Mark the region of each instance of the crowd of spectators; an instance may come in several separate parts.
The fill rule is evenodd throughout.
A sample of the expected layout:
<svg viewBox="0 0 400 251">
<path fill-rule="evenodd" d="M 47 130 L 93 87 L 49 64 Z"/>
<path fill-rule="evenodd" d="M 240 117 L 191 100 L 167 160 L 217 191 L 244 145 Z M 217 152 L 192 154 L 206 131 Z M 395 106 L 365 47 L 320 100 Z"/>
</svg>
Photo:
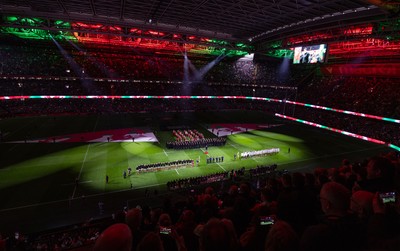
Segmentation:
<svg viewBox="0 0 400 251">
<path fill-rule="evenodd" d="M 311 109 L 306 107 L 296 107 L 294 117 L 326 126 L 349 132 L 390 143 L 399 146 L 400 144 L 400 134 L 396 133 L 399 129 L 399 125 L 395 123 L 362 117 L 354 116 L 341 113 L 336 113 L 327 111 L 323 111 L 315 109 Z"/>
<path fill-rule="evenodd" d="M 96 114 L 116 114 L 139 113 L 157 113 L 202 111 L 203 112 L 218 111 L 241 110 L 263 111 L 271 114 L 275 112 L 282 112 L 281 104 L 273 103 L 269 103 L 265 104 L 265 101 L 252 101 L 243 99 L 231 100 L 226 100 L 208 99 L 204 100 L 196 99 L 180 100 L 146 99 L 146 102 L 140 99 L 105 99 L 101 100 L 97 99 L 70 99 L 27 99 L 0 101 L 0 117 L 33 116 L 38 116 L 73 115 Z"/>
<path fill-rule="evenodd" d="M 140 95 L 151 96 L 209 96 L 211 92 L 215 96 L 223 96 L 227 95 L 234 96 L 249 96 L 266 97 L 278 99 L 294 99 L 297 91 L 296 87 L 291 87 L 264 85 L 242 85 L 235 83 L 219 83 L 211 82 L 199 84 L 186 84 L 180 81 L 153 81 L 141 80 L 119 79 L 87 79 L 52 77 L 6 77 L 4 76 L 0 78 L 4 84 L 0 86 L 0 90 L 4 96 L 35 95 L 73 95 L 77 96 L 94 95 L 102 95 L 121 96 L 132 95 L 136 96 Z"/>
<path fill-rule="evenodd" d="M 298 92 L 297 101 L 352 111 L 370 114 L 386 117 L 400 118 L 400 104 L 396 101 L 400 99 L 400 94 L 396 91 L 398 87 L 398 79 L 379 77 L 351 76 L 326 76 L 322 77 L 314 77 L 303 89 Z"/>
<path fill-rule="evenodd" d="M 136 171 L 141 172 L 147 172 L 164 170 L 172 168 L 178 168 L 190 166 L 194 167 L 194 160 L 190 159 L 186 160 L 179 160 L 167 162 L 153 163 L 147 164 L 143 164 L 139 165 L 136 167 Z"/>
<path fill-rule="evenodd" d="M 205 184 L 207 184 L 222 181 L 229 178 L 229 172 L 222 172 L 218 173 L 207 175 L 196 177 L 185 178 L 171 181 L 167 182 L 167 188 L 170 190 L 186 189 L 191 188 Z"/>
<path fill-rule="evenodd" d="M 59 229 L 54 229 L 49 231 L 27 235 L 19 232 L 15 233 L 13 237 L 5 240 L 4 246 L 0 246 L 0 250 L 11 250 L 48 251 L 52 250 L 56 251 L 65 250 L 72 250 L 84 247 L 92 247 L 102 231 L 111 223 L 107 220 L 92 220 L 70 227 L 66 227 Z"/>
<path fill-rule="evenodd" d="M 132 221 L 130 214 L 140 215 L 136 218 L 132 235 L 132 250 L 141 250 L 152 247 L 150 239 L 159 246 L 153 250 L 219 250 L 223 247 L 228 250 L 355 250 L 397 250 L 400 240 L 400 218 L 398 193 L 393 201 L 385 203 L 380 197 L 380 193 L 388 191 L 398 191 L 399 165 L 399 157 L 395 152 L 384 155 L 372 157 L 364 161 L 352 163 L 344 159 L 336 168 L 316 168 L 313 173 L 283 173 L 279 176 L 275 175 L 263 176 L 259 190 L 253 185 L 254 177 L 248 182 L 244 181 L 234 182 L 227 187 L 206 185 L 204 192 L 193 190 L 193 186 L 181 187 L 179 180 L 168 184 L 173 188 L 178 187 L 188 193 L 186 200 L 178 202 L 172 206 L 141 211 L 136 208 L 127 213 L 127 226 Z M 223 183 L 227 182 L 227 173 L 220 175 L 225 177 Z M 266 219 L 271 219 L 271 224 L 265 224 Z M 182 181 L 183 185 L 189 181 Z"/>
<path fill-rule="evenodd" d="M 251 177 L 266 175 L 276 171 L 277 167 L 277 165 L 275 164 L 271 165 L 263 166 L 265 165 L 259 166 L 258 166 L 255 168 L 250 169 L 249 172 Z"/>
<path fill-rule="evenodd" d="M 170 149 L 180 149 L 178 150 L 184 149 L 203 148 L 207 148 L 210 146 L 222 146 L 226 144 L 226 137 L 216 137 L 212 138 L 205 138 L 193 140 L 185 141 L 178 141 L 168 142 L 166 143 L 166 147 Z"/>
<path fill-rule="evenodd" d="M 2 39 L 0 56 L 3 60 L 0 75 L 7 76 L 37 76 L 41 77 L 50 76 L 56 77 L 101 78 L 145 80 L 168 81 L 204 82 L 212 82 L 247 85 L 293 86 L 310 71 L 289 67 L 285 73 L 276 66 L 279 62 L 255 62 L 251 60 L 242 60 L 237 57 L 226 57 L 203 76 L 201 69 L 215 59 L 210 57 L 189 56 L 190 62 L 189 72 L 184 73 L 184 55 L 165 55 L 150 53 L 139 50 L 123 50 L 116 48 L 103 49 L 84 45 L 73 45 L 69 43 L 59 41 L 61 49 L 51 41 L 21 40 L 2 34 Z"/>
<path fill-rule="evenodd" d="M 46 234 L 34 240 L 30 240 L 18 250 L 53 250 L 63 243 L 67 246 L 73 243 L 94 243 L 87 250 L 131 250 L 182 250 L 199 251 L 219 250 L 223 247 L 228 250 L 289 250 L 293 251 L 324 250 L 354 250 L 367 251 L 384 250 L 393 251 L 398 249 L 400 242 L 400 201 L 399 197 L 400 157 L 395 151 L 353 162 L 345 159 L 332 168 L 317 168 L 312 172 L 303 173 L 276 172 L 276 165 L 254 168 L 250 176 L 246 176 L 244 169 L 239 170 L 235 180 L 233 174 L 227 172 L 201 177 L 172 181 L 167 184 L 171 191 L 186 195 L 173 203 L 167 198 L 160 207 L 149 207 L 143 204 L 127 210 L 111 221 L 111 225 L 99 234 L 99 228 L 87 228 L 65 233 Z M 393 195 L 391 199 L 387 199 L 387 195 Z"/>
<path fill-rule="evenodd" d="M 221 172 L 213 174 L 196 177 L 193 177 L 175 180 L 166 183 L 169 190 L 184 190 L 190 188 L 194 188 L 207 184 L 228 180 L 236 180 L 239 178 L 244 177 L 246 171 L 245 167 L 241 167 L 243 168 L 233 169 L 229 171 Z"/>
<path fill-rule="evenodd" d="M 56 46 L 33 45 L 26 42 L 19 44 L 3 42 L 0 46 L 5 49 L 0 51 L 3 59 L 0 73 L 3 83 L 0 87 L 1 95 L 168 95 L 209 95 L 256 96 L 292 100 L 387 117 L 396 118 L 400 117 L 400 107 L 396 101 L 400 99 L 399 94 L 396 90 L 398 81 L 393 78 L 353 76 L 319 76 L 312 74 L 313 68 L 302 70 L 292 66 L 287 69 L 288 77 L 279 76 L 279 62 L 238 61 L 231 59 L 223 60 L 206 74 L 203 83 L 182 83 L 182 59 L 178 57 L 166 58 L 137 53 L 133 55 L 113 52 L 78 51 L 75 46 L 64 46 L 70 54 L 70 58 L 65 58 Z M 245 109 L 266 111 L 272 114 L 286 112 L 289 116 L 291 111 L 296 111 L 297 117 L 318 119 L 317 123 L 328 121 L 331 127 L 378 139 L 398 145 L 399 139 L 393 132 L 399 128 L 389 123 L 384 124 L 349 116 L 343 119 L 338 113 L 330 114 L 322 110 L 303 111 L 302 107 L 281 103 L 245 100 L 147 100 L 143 102 L 139 100 L 83 100 L 69 99 L 59 100 L 19 99 L 0 102 L 0 117 L 32 115 L 81 114 L 94 113 L 99 114 L 110 113 L 196 111 Z M 191 63 L 200 69 L 209 59 L 197 58 Z M 297 82 L 303 84 L 301 89 L 295 88 Z M 74 70 L 72 65 L 79 66 L 79 71 Z M 75 64 L 71 64 L 71 59 L 75 59 Z M 51 66 L 45 68 L 43 62 Z M 105 72 L 111 72 L 108 76 Z M 168 72 L 167 77 L 163 73 Z"/>
</svg>

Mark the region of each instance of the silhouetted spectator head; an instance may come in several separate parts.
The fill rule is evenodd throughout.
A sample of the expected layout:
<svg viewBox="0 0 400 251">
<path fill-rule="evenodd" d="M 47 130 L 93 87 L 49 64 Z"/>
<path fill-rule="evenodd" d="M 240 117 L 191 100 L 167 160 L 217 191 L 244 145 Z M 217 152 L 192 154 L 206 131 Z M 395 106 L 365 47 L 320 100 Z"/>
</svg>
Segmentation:
<svg viewBox="0 0 400 251">
<path fill-rule="evenodd" d="M 113 215 L 113 218 L 115 223 L 124 223 L 126 222 L 126 218 L 125 218 L 126 216 L 125 211 L 121 210 L 116 211 Z"/>
<path fill-rule="evenodd" d="M 200 251 L 214 251 L 229 250 L 233 250 L 230 233 L 225 223 L 218 219 L 214 218 L 208 221 L 204 226 L 200 234 Z"/>
<path fill-rule="evenodd" d="M 106 229 L 101 233 L 99 237 L 96 241 L 93 250 L 96 251 L 111 251 L 109 250 L 118 251 L 130 251 L 132 243 L 132 236 L 130 228 L 125 224 L 121 223 L 117 223 L 112 225 Z"/>
<path fill-rule="evenodd" d="M 151 220 L 152 223 L 157 224 L 159 220 L 160 216 L 162 213 L 162 209 L 158 208 L 154 208 L 156 209 L 152 209 L 150 212 L 150 216 Z"/>
<path fill-rule="evenodd" d="M 367 176 L 366 164 L 368 164 L 365 162 L 363 163 L 357 163 L 353 164 L 352 168 L 353 174 L 354 172 L 357 176 L 357 180 L 359 181 L 366 180 Z"/>
<path fill-rule="evenodd" d="M 267 235 L 265 246 L 265 251 L 295 251 L 299 249 L 299 237 L 290 225 L 284 221 L 277 221 L 271 228 Z"/>
<path fill-rule="evenodd" d="M 316 181 L 317 179 L 317 184 L 320 188 L 321 187 L 325 184 L 329 182 L 330 182 L 330 181 L 327 175 L 323 174 L 319 175 L 318 174 Z"/>
<path fill-rule="evenodd" d="M 371 179 L 382 178 L 387 179 L 389 180 L 393 178 L 394 172 L 394 167 L 390 160 L 387 159 L 383 157 L 373 157 L 368 161 L 367 168 L 367 179 Z"/>
<path fill-rule="evenodd" d="M 240 194 L 249 195 L 251 190 L 249 185 L 246 183 L 241 183 L 240 186 Z"/>
<path fill-rule="evenodd" d="M 195 222 L 195 218 L 196 216 L 194 212 L 190 210 L 184 210 L 182 213 L 180 218 L 181 222 L 188 223 L 193 223 Z"/>
<path fill-rule="evenodd" d="M 158 222 L 159 225 L 162 226 L 167 227 L 172 225 L 172 221 L 170 216 L 169 215 L 169 214 L 164 213 L 160 215 Z"/>
<path fill-rule="evenodd" d="M 398 162 L 399 160 L 399 158 L 397 156 L 397 152 L 393 151 L 390 152 L 385 155 L 385 159 L 386 158 L 392 162 L 392 163 L 394 162 Z"/>
<path fill-rule="evenodd" d="M 261 191 L 260 197 L 261 195 L 261 201 L 266 202 L 266 201 L 269 202 L 273 201 L 274 198 L 273 197 L 274 195 L 272 190 L 268 188 L 263 188 Z"/>
<path fill-rule="evenodd" d="M 231 185 L 228 192 L 230 195 L 234 195 L 234 196 L 238 194 L 238 186 L 236 185 Z"/>
<path fill-rule="evenodd" d="M 339 170 L 336 168 L 329 168 L 328 171 L 328 178 L 332 181 L 336 181 L 336 180 L 339 175 Z"/>
<path fill-rule="evenodd" d="M 292 176 L 289 174 L 285 174 L 283 175 L 282 175 L 281 179 L 283 187 L 292 187 Z"/>
<path fill-rule="evenodd" d="M 231 220 L 224 218 L 222 218 L 221 221 L 225 226 L 227 229 L 229 236 L 231 244 L 230 247 L 234 248 L 235 250 L 238 245 L 236 231 L 233 222 Z"/>
<path fill-rule="evenodd" d="M 206 194 L 213 195 L 214 193 L 214 189 L 213 188 L 209 186 L 209 187 L 206 188 L 204 193 Z"/>
<path fill-rule="evenodd" d="M 159 235 L 153 232 L 149 232 L 149 233 L 144 236 L 144 237 L 138 245 L 136 250 L 139 251 L 164 251 L 163 245 L 161 239 Z"/>
<path fill-rule="evenodd" d="M 351 192 L 343 185 L 339 183 L 335 182 L 328 182 L 323 185 L 320 192 L 320 197 L 321 207 L 323 211 L 326 215 L 332 215 L 341 216 L 346 215 L 349 209 Z"/>
<path fill-rule="evenodd" d="M 279 185 L 279 181 L 276 179 L 272 177 L 268 178 L 266 186 L 270 188 L 275 190 L 278 189 Z"/>
<path fill-rule="evenodd" d="M 292 174 L 292 182 L 294 187 L 297 188 L 303 188 L 305 184 L 305 178 L 303 174 L 301 173 L 296 172 Z"/>
<path fill-rule="evenodd" d="M 140 227 L 142 219 L 142 212 L 140 209 L 136 208 L 135 208 L 128 211 L 125 218 L 126 222 L 126 223 L 132 230 L 133 231 L 137 230 Z"/>
<path fill-rule="evenodd" d="M 1 233 L 0 236 L 0 251 L 5 251 L 6 249 L 6 239 L 3 239 Z"/>
<path fill-rule="evenodd" d="M 314 175 L 310 173 L 306 173 L 305 176 L 305 185 L 309 187 L 314 187 L 315 185 L 315 181 L 316 183 L 315 177 Z"/>
<path fill-rule="evenodd" d="M 350 207 L 351 211 L 355 213 L 359 218 L 368 218 L 373 213 L 372 206 L 372 202 L 374 195 L 373 193 L 366 191 L 360 190 L 352 194 L 351 199 Z"/>
</svg>

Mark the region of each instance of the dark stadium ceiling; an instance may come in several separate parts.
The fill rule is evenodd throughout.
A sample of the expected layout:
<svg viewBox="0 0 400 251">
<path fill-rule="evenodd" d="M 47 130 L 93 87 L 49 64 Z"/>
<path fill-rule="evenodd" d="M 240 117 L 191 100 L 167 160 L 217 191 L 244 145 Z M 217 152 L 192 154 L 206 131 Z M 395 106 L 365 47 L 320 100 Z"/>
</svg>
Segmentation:
<svg viewBox="0 0 400 251">
<path fill-rule="evenodd" d="M 388 6 L 396 5 L 395 1 L 376 0 L 263 0 L 130 0 L 0 0 L 0 14 L 5 15 L 23 15 L 29 17 L 39 17 L 69 21 L 95 22 L 105 24 L 119 24 L 130 25 L 134 27 L 202 36 L 214 39 L 223 39 L 229 41 L 258 41 L 267 40 L 277 34 L 296 34 L 302 31 L 315 29 L 319 26 L 327 27 L 378 19 L 393 14 Z"/>
</svg>

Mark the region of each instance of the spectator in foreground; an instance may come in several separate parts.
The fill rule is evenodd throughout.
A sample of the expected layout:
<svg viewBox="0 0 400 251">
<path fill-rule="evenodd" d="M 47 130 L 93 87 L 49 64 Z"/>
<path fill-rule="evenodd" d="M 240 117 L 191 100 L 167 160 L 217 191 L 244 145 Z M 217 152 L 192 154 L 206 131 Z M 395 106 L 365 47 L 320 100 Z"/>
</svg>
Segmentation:
<svg viewBox="0 0 400 251">
<path fill-rule="evenodd" d="M 322 222 L 318 224 L 309 226 L 304 232 L 300 244 L 301 251 L 315 251 L 320 250 L 331 251 L 329 250 L 335 251 L 339 250 L 346 251 L 362 250 L 363 246 L 362 244 L 364 236 L 358 218 L 353 215 L 349 214 L 351 192 L 344 185 L 334 182 L 328 182 L 323 185 L 320 192 L 320 198 L 321 208 L 324 214 Z"/>
<path fill-rule="evenodd" d="M 231 240 L 235 238 L 231 233 L 228 228 L 226 224 L 222 221 L 215 218 L 211 218 L 204 226 L 200 234 L 200 251 L 217 251 L 226 250 L 233 251 L 237 248 L 232 244 L 235 243 Z"/>
<path fill-rule="evenodd" d="M 388 192 L 393 190 L 394 186 L 395 167 L 390 160 L 383 157 L 374 157 L 369 160 L 366 168 L 367 174 L 367 179 L 362 181 L 358 182 L 359 187 L 364 190 L 375 193 L 376 192 Z"/>
<path fill-rule="evenodd" d="M 284 221 L 277 221 L 271 228 L 267 236 L 265 244 L 265 251 L 295 251 L 299 250 L 299 238 L 297 234 L 294 230 L 289 224 Z"/>
<path fill-rule="evenodd" d="M 96 251 L 111 251 L 109 250 L 118 251 L 130 251 L 132 244 L 132 236 L 130 228 L 126 224 L 118 223 L 112 225 L 103 231 L 99 237 L 96 241 L 93 250 Z"/>
<path fill-rule="evenodd" d="M 129 210 L 126 215 L 125 218 L 126 223 L 129 227 L 131 231 L 132 235 L 132 250 L 136 250 L 136 248 L 138 244 L 143 238 L 145 236 L 146 232 L 141 230 L 142 217 L 142 213 L 141 209 L 137 208 L 132 208 L 134 209 Z"/>
<path fill-rule="evenodd" d="M 373 215 L 370 218 L 368 224 L 368 247 L 373 250 L 377 250 L 398 251 L 400 244 L 400 231 L 399 227 L 400 223 L 400 203 L 398 194 L 394 202 L 386 202 L 385 204 L 379 194 L 380 193 L 375 193 L 372 200 Z"/>
<path fill-rule="evenodd" d="M 136 250 L 139 251 L 164 251 L 163 244 L 161 240 L 159 235 L 153 232 L 150 232 L 146 235 L 145 235 L 141 242 L 138 245 Z"/>
<path fill-rule="evenodd" d="M 374 195 L 373 193 L 361 190 L 359 190 L 352 194 L 350 207 L 351 211 L 357 215 L 362 221 L 366 222 L 372 214 L 373 213 L 372 208 L 372 202 Z"/>
</svg>

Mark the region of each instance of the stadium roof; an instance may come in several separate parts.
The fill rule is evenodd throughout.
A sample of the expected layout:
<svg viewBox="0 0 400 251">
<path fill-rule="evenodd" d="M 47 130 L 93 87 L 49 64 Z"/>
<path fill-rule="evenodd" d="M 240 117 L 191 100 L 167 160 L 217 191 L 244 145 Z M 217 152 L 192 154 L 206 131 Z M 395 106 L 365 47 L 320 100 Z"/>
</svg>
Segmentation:
<svg viewBox="0 0 400 251">
<path fill-rule="evenodd" d="M 79 21 L 131 25 L 135 27 L 203 36 L 218 39 L 223 39 L 233 41 L 259 41 L 267 39 L 275 33 L 292 33 L 298 29 L 312 29 L 318 25 L 328 26 L 332 24 L 338 25 L 355 21 L 370 20 L 388 13 L 382 5 L 383 0 L 250 0 L 2 0 L 0 4 L 0 13 L 4 15 L 22 15 L 34 17 L 54 18 L 69 21 Z"/>
</svg>

